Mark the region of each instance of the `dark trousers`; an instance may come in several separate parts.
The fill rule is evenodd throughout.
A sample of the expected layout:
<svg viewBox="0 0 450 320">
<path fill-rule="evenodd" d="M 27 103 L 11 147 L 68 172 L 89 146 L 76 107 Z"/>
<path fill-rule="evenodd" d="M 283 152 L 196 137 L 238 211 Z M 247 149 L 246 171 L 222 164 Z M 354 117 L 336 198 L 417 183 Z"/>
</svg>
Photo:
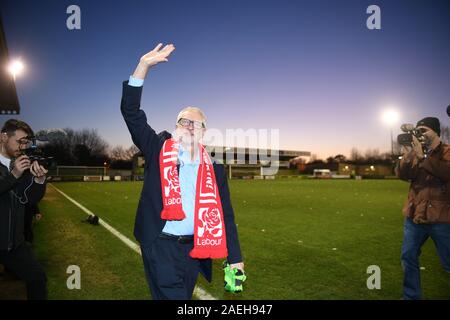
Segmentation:
<svg viewBox="0 0 450 320">
<path fill-rule="evenodd" d="M 187 300 L 191 299 L 199 272 L 199 260 L 191 258 L 189 254 L 193 247 L 193 242 L 185 244 L 180 243 L 175 240 L 157 238 L 153 244 L 149 247 L 141 246 L 142 255 L 146 277 L 152 296 L 154 300 Z"/>
<path fill-rule="evenodd" d="M 33 231 L 33 219 L 34 215 L 28 210 L 25 211 L 24 220 L 24 235 L 25 241 L 30 242 L 28 243 L 33 243 L 34 236 Z"/>
<path fill-rule="evenodd" d="M 24 243 L 9 252 L 5 250 L 0 250 L 0 263 L 4 265 L 9 270 L 26 283 L 27 291 L 27 298 L 30 300 L 43 300 L 47 298 L 46 277 L 44 270 L 38 262 L 28 244 Z"/>
<path fill-rule="evenodd" d="M 445 224 L 441 223 L 435 224 L 415 224 L 410 218 L 406 218 L 404 225 L 404 238 L 402 248 L 401 260 L 404 271 L 403 292 L 403 299 L 421 299 L 422 295 L 421 288 L 420 272 L 419 257 L 421 253 L 421 248 L 430 236 L 434 242 L 443 267 L 450 274 L 450 224 Z"/>
</svg>

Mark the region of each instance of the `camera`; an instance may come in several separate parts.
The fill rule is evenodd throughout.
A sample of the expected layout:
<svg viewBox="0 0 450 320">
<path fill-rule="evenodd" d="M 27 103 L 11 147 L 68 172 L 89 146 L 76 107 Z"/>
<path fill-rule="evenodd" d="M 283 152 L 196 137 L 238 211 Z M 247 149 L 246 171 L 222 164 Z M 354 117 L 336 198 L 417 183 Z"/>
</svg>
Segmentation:
<svg viewBox="0 0 450 320">
<path fill-rule="evenodd" d="M 29 159 L 31 163 L 35 161 L 37 161 L 39 165 L 43 166 L 45 169 L 49 170 L 56 169 L 57 164 L 55 159 L 54 158 L 54 157 L 44 155 L 41 149 L 39 149 L 36 143 L 36 137 L 27 137 L 27 138 L 31 143 L 29 147 L 25 149 L 21 150 L 22 151 L 22 155 L 26 155 Z"/>
<path fill-rule="evenodd" d="M 406 133 L 398 135 L 397 140 L 398 144 L 404 146 L 412 146 L 413 138 L 414 135 L 422 145 L 423 146 L 424 146 L 426 139 L 421 130 L 416 128 L 413 124 L 404 124 L 401 126 L 401 130 Z"/>
</svg>

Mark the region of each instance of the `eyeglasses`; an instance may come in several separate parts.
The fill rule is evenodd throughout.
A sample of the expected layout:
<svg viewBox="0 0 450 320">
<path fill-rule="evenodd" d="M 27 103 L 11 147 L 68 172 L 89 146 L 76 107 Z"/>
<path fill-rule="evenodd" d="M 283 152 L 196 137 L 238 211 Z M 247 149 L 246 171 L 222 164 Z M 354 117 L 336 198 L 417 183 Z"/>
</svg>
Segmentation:
<svg viewBox="0 0 450 320">
<path fill-rule="evenodd" d="M 15 141 L 20 145 L 26 145 L 30 143 L 30 142 L 31 141 L 26 138 L 22 138 L 18 140 Z"/>
<path fill-rule="evenodd" d="M 30 137 L 26 136 L 19 139 L 15 140 L 14 140 L 17 144 L 22 145 L 27 145 L 31 143 Z M 2 134 L 7 135 L 7 132 L 2 132 Z"/>
<path fill-rule="evenodd" d="M 191 126 L 192 124 L 193 128 L 198 129 L 205 128 L 205 126 L 204 122 L 199 121 L 191 120 L 184 118 L 180 118 L 178 122 L 182 127 L 187 128 Z"/>
</svg>

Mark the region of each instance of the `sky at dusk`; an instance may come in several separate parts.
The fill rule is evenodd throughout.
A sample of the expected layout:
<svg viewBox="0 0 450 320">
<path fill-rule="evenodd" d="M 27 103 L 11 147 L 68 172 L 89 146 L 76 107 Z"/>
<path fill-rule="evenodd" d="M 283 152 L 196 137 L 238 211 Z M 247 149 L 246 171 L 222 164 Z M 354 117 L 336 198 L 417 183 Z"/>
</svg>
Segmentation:
<svg viewBox="0 0 450 320">
<path fill-rule="evenodd" d="M 426 116 L 438 116 L 444 125 L 450 125 L 445 109 L 450 102 L 450 1 L 380 1 L 376 0 L 322 1 L 279 0 L 267 1 L 244 0 L 114 1 L 41 1 L 1 0 L 0 8 L 11 58 L 20 58 L 25 64 L 25 72 L 15 80 L 22 112 L 17 118 L 27 121 L 35 130 L 70 127 L 74 129 L 95 128 L 112 145 L 130 146 L 132 142 L 120 113 L 120 101 L 123 81 L 128 79 L 142 55 L 159 43 L 172 43 L 177 47 L 168 62 L 157 66 L 150 71 L 144 85 L 142 105 L 153 128 L 157 131 L 173 129 L 177 114 L 184 106 L 198 106 L 207 114 L 209 127 L 219 129 L 279 129 L 281 149 L 309 151 L 323 158 L 340 153 L 348 155 L 352 146 L 362 150 L 378 148 L 382 153 L 390 150 L 390 129 L 381 120 L 382 110 L 393 107 L 402 115 L 393 133 L 398 135 L 400 123 L 414 122 Z M 68 30 L 66 26 L 66 7 L 76 3 L 81 9 L 81 30 Z M 366 28 L 367 7 L 373 3 L 381 8 L 381 30 L 370 30 Z M 0 123 L 9 118 L 1 114 Z"/>
</svg>

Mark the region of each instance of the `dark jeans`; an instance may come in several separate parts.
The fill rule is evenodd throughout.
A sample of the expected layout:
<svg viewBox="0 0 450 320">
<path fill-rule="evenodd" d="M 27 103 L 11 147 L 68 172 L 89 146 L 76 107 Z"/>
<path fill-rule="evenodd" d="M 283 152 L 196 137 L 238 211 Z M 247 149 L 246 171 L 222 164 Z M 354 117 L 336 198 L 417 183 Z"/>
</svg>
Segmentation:
<svg viewBox="0 0 450 320">
<path fill-rule="evenodd" d="M 404 235 L 401 258 L 402 264 L 404 271 L 403 294 L 403 299 L 421 299 L 420 269 L 419 262 L 419 257 L 421 253 L 421 247 L 430 236 L 434 242 L 442 264 L 445 270 L 450 274 L 450 224 L 445 224 L 441 223 L 437 224 L 415 224 L 410 218 L 406 218 L 404 225 Z"/>
<path fill-rule="evenodd" d="M 9 270 L 26 283 L 27 291 L 27 298 L 30 300 L 43 300 L 47 298 L 46 277 L 45 273 L 41 266 L 36 259 L 31 249 L 27 243 L 23 243 L 16 248 L 8 252 L 5 250 L 0 250 L 0 263 L 4 265 Z"/>
<path fill-rule="evenodd" d="M 199 261 L 190 257 L 189 254 L 193 247 L 193 243 L 183 244 L 173 240 L 157 238 L 151 247 L 141 246 L 142 255 L 146 276 L 151 293 L 154 300 L 165 300 L 169 299 L 178 300 L 187 300 L 191 299 L 199 272 Z"/>
</svg>

